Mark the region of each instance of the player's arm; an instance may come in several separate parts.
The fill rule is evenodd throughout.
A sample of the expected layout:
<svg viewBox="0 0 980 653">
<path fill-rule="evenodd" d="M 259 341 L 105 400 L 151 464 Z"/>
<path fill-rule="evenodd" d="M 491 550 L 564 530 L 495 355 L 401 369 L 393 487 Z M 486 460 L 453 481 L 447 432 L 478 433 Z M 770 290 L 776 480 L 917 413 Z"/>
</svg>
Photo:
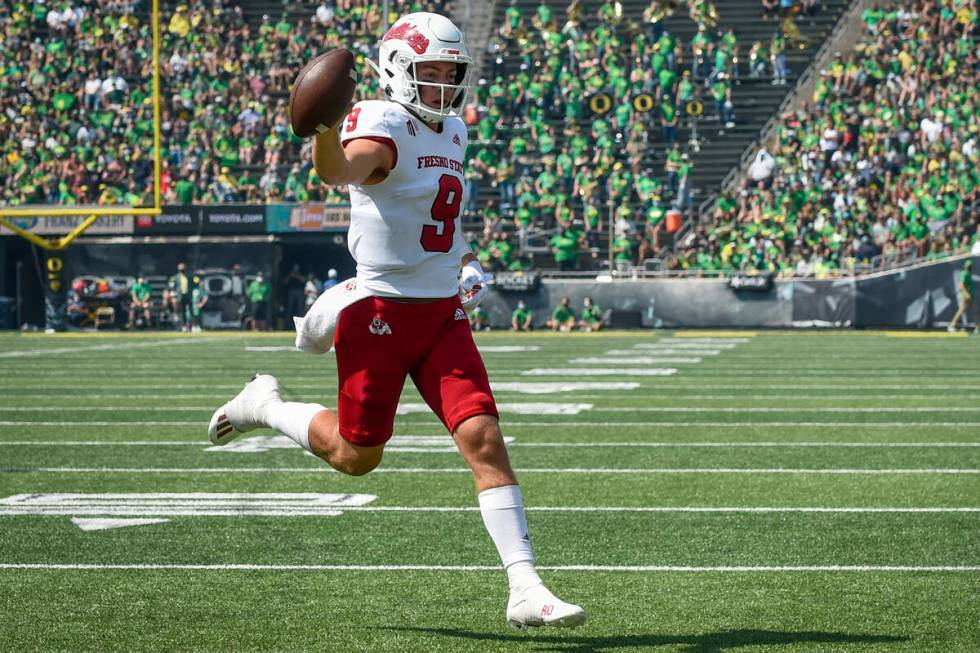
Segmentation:
<svg viewBox="0 0 980 653">
<path fill-rule="evenodd" d="M 342 122 L 315 137 L 313 149 L 314 166 L 318 176 L 325 183 L 331 185 L 371 185 L 384 180 L 395 165 L 394 152 L 389 145 L 365 138 L 356 138 L 343 147 L 338 134 Z"/>
</svg>

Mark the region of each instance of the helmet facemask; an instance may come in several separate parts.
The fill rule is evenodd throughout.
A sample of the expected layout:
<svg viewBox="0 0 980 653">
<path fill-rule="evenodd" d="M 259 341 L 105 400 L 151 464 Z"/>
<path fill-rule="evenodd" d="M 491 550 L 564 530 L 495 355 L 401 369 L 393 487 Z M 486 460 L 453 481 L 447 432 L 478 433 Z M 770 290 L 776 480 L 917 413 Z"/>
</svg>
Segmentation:
<svg viewBox="0 0 980 653">
<path fill-rule="evenodd" d="M 471 85 L 472 59 L 469 55 L 461 31 L 444 16 L 421 12 L 405 16 L 395 23 L 381 39 L 378 63 L 368 60 L 368 64 L 379 75 L 379 85 L 389 99 L 405 106 L 427 122 L 440 122 L 448 116 L 461 114 Z M 456 64 L 454 84 L 418 80 L 417 70 L 418 65 L 432 62 L 448 62 Z M 442 100 L 439 107 L 432 107 L 422 102 L 420 87 L 437 87 Z"/>
<path fill-rule="evenodd" d="M 422 60 L 415 60 L 396 52 L 389 66 L 397 66 L 402 74 L 401 83 L 396 85 L 392 81 L 391 76 L 384 73 L 374 61 L 368 60 L 368 64 L 379 75 L 381 88 L 390 99 L 403 105 L 417 113 L 419 117 L 428 122 L 440 122 L 449 116 L 461 114 L 469 91 L 471 87 L 471 62 L 468 57 L 453 55 L 428 57 Z M 453 84 L 423 81 L 418 80 L 417 66 L 421 64 L 442 61 L 456 63 L 457 70 Z M 422 102 L 421 87 L 434 87 L 440 90 L 440 103 L 437 108 Z"/>
</svg>

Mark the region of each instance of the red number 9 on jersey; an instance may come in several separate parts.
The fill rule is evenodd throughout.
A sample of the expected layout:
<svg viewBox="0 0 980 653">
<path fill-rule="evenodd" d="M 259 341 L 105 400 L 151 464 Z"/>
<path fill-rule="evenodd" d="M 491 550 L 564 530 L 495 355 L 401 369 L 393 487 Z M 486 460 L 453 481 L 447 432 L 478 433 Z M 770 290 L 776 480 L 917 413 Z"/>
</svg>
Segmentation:
<svg viewBox="0 0 980 653">
<path fill-rule="evenodd" d="M 460 213 L 463 191 L 462 183 L 458 177 L 448 174 L 443 174 L 439 180 L 439 190 L 431 208 L 431 216 L 434 221 L 441 223 L 441 227 L 436 225 L 427 225 L 423 226 L 420 242 L 425 251 L 446 253 L 451 250 L 455 231 L 455 220 Z"/>
</svg>

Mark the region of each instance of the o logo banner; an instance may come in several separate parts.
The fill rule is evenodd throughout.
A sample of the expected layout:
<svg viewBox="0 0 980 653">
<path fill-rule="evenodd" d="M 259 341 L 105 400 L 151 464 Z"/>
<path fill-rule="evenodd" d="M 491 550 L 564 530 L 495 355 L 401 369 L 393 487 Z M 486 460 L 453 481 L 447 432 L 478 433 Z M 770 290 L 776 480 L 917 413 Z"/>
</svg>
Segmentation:
<svg viewBox="0 0 980 653">
<path fill-rule="evenodd" d="M 648 93 L 640 93 L 632 97 L 632 103 L 633 107 L 637 112 L 644 113 L 651 111 L 654 107 L 654 97 Z"/>
<path fill-rule="evenodd" d="M 689 100 L 685 105 L 685 112 L 688 117 L 698 117 L 702 115 L 704 111 L 704 104 L 698 100 Z"/>
<path fill-rule="evenodd" d="M 602 115 L 609 112 L 612 107 L 612 97 L 605 93 L 598 93 L 593 95 L 589 99 L 589 108 L 593 114 Z"/>
<path fill-rule="evenodd" d="M 60 272 L 63 268 L 63 260 L 59 257 L 52 257 L 47 259 L 47 267 L 50 272 Z"/>
</svg>

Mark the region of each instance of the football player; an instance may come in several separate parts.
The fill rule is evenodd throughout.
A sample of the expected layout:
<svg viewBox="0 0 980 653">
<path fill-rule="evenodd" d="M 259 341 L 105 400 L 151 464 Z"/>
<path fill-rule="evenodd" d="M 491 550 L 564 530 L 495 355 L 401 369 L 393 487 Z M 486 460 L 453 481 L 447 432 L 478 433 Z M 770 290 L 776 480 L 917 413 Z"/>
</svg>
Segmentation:
<svg viewBox="0 0 980 653">
<path fill-rule="evenodd" d="M 387 99 L 357 102 L 343 121 L 316 136 L 313 153 L 316 172 L 327 185 L 349 184 L 351 202 L 350 251 L 357 264 L 357 276 L 324 293 L 297 326 L 297 345 L 308 351 L 324 351 L 335 346 L 340 388 L 336 411 L 318 404 L 283 401 L 277 379 L 258 374 L 242 392 L 215 412 L 208 431 L 212 441 L 221 445 L 254 428 L 267 427 L 279 431 L 341 472 L 362 476 L 377 467 L 391 434 L 399 397 L 407 375 L 451 434 L 474 475 L 482 517 L 509 577 L 508 622 L 515 627 L 580 625 L 587 618 L 583 608 L 557 599 L 537 575 L 527 527 L 522 496 L 505 448 L 485 367 L 472 337 L 465 309 L 474 309 L 486 292 L 489 279 L 461 235 L 460 215 L 464 200 L 464 165 L 468 131 L 460 117 L 470 83 L 472 62 L 460 31 L 447 17 L 425 12 L 402 16 L 382 37 L 377 65 L 371 62 Z"/>
</svg>

